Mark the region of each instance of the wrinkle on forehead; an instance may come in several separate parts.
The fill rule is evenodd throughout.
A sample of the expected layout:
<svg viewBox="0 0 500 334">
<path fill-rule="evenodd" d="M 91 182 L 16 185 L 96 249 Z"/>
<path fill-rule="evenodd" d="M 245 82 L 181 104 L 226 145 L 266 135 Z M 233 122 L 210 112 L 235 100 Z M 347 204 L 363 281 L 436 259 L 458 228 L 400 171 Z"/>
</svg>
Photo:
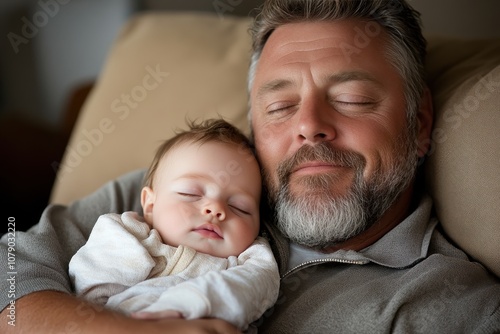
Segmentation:
<svg viewBox="0 0 500 334">
<path fill-rule="evenodd" d="M 264 53 L 269 52 L 274 61 L 293 62 L 302 62 L 321 59 L 337 55 L 344 55 L 343 48 L 354 44 L 356 20 L 347 24 L 334 25 L 335 29 L 332 31 L 332 22 L 294 23 L 286 24 L 276 29 L 270 37 L 266 44 L 272 44 L 276 46 L 271 50 L 267 50 L 264 46 Z M 308 33 L 308 30 L 314 30 L 315 37 Z M 290 29 L 298 31 L 295 33 L 290 33 Z M 318 27 L 325 27 L 318 30 Z"/>
<path fill-rule="evenodd" d="M 378 73 L 383 66 L 373 66 L 384 59 L 384 34 L 373 36 L 367 44 L 360 46 L 356 39 L 356 34 L 363 22 L 358 20 L 343 20 L 334 22 L 302 22 L 286 24 L 279 27 L 272 33 L 263 49 L 256 73 L 256 78 L 259 86 L 265 85 L 259 91 L 273 91 L 282 87 L 287 80 L 288 87 L 293 81 L 300 80 L 303 75 L 317 67 L 326 67 L 335 72 L 349 71 L 366 72 L 374 71 Z M 366 75 L 362 78 L 355 78 L 364 80 L 373 81 L 373 74 L 370 79 Z M 281 81 L 270 80 L 274 78 Z"/>
<path fill-rule="evenodd" d="M 340 48 L 333 46 L 318 48 L 306 50 L 297 50 L 291 51 L 278 57 L 275 61 L 278 62 L 282 62 L 283 64 L 296 63 L 301 63 L 315 61 L 319 61 L 330 58 L 337 55 L 342 55 L 344 54 Z"/>
<path fill-rule="evenodd" d="M 277 48 L 282 52 L 289 52 L 288 48 L 289 49 L 294 50 L 298 48 L 307 51 L 314 51 L 314 49 L 320 49 L 324 47 L 322 45 L 328 44 L 326 45 L 332 45 L 329 43 L 337 43 L 339 38 L 329 37 L 324 38 L 320 38 L 304 41 L 293 41 L 287 42 Z"/>
</svg>

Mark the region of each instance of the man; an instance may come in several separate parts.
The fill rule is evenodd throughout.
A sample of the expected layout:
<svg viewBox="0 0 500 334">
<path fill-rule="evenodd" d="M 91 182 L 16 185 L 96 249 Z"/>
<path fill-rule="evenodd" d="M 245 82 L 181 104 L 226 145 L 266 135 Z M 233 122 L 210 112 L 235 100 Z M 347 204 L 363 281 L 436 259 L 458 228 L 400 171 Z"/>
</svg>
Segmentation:
<svg viewBox="0 0 500 334">
<path fill-rule="evenodd" d="M 447 242 L 431 215 L 432 201 L 417 189 L 415 180 L 418 159 L 425 155 L 432 124 L 431 98 L 423 80 L 425 42 L 421 34 L 417 15 L 402 1 L 375 0 L 283 1 L 267 1 L 254 27 L 254 54 L 249 76 L 250 116 L 257 153 L 265 173 L 265 183 L 276 218 L 268 227 L 282 274 L 282 291 L 277 303 L 256 324 L 261 333 L 366 333 L 493 332 L 498 324 L 500 301 L 500 283 L 482 267 L 469 261 L 464 253 Z M 18 266 L 24 267 L 24 280 L 16 286 L 27 295 L 16 302 L 18 324 L 28 332 L 129 332 L 230 333 L 235 329 L 220 320 L 185 321 L 181 319 L 144 322 L 128 319 L 85 303 L 59 291 L 71 291 L 64 270 L 69 259 L 84 242 L 98 213 L 139 209 L 139 200 L 128 195 L 138 192 L 143 174 L 135 173 L 103 188 L 91 196 L 67 208 L 52 207 L 45 211 L 38 229 L 44 232 L 43 243 L 53 245 L 48 249 L 40 247 L 41 237 L 19 234 L 17 244 L 32 245 L 44 255 L 19 254 Z M 1 315 L 9 315 L 7 307 Z"/>
<path fill-rule="evenodd" d="M 448 243 L 436 227 L 436 220 L 431 217 L 431 200 L 415 188 L 417 161 L 426 154 L 425 141 L 429 138 L 432 124 L 432 102 L 424 81 L 425 41 L 421 34 L 416 12 L 400 1 L 369 1 L 271 1 L 266 4 L 254 28 L 253 53 L 250 75 L 250 114 L 256 149 L 264 170 L 271 203 L 276 215 L 276 227 L 288 240 L 275 231 L 276 253 L 280 255 L 282 278 L 282 296 L 259 327 L 260 331 L 272 333 L 372 333 L 387 332 L 410 333 L 495 331 L 499 325 L 500 287 L 497 281 L 471 263 L 463 253 Z M 472 271 L 475 279 L 465 279 Z M 484 289 L 482 294 L 474 289 Z"/>
</svg>

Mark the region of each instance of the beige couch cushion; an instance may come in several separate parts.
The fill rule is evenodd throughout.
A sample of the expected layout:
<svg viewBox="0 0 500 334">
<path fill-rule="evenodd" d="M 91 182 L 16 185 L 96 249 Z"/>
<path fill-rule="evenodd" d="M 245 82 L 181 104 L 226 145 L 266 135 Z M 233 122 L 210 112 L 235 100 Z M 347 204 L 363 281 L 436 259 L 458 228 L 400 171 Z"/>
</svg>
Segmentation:
<svg viewBox="0 0 500 334">
<path fill-rule="evenodd" d="M 95 190 L 105 182 L 128 171 L 148 166 L 154 151 L 161 141 L 173 135 L 173 129 L 185 126 L 185 118 L 213 117 L 220 114 L 244 130 L 248 130 L 246 119 L 246 79 L 250 47 L 248 28 L 251 18 L 233 18 L 226 16 L 221 20 L 217 15 L 180 13 L 151 13 L 139 15 L 127 23 L 113 47 L 97 84 L 83 108 L 67 149 L 51 198 L 52 203 L 68 203 Z M 427 166 L 429 188 L 436 201 L 438 215 L 447 233 L 468 253 L 481 261 L 500 277 L 500 228 L 499 224 L 500 204 L 499 111 L 500 102 L 499 43 L 477 41 L 465 42 L 430 37 L 428 71 L 430 84 L 435 96 L 436 120 L 432 149 Z"/>
<path fill-rule="evenodd" d="M 219 114 L 242 129 L 247 130 L 246 111 L 247 102 L 246 80 L 250 51 L 249 18 L 233 18 L 226 16 L 222 19 L 215 15 L 203 14 L 175 14 L 150 13 L 137 16 L 127 23 L 111 50 L 97 83 L 83 107 L 64 156 L 51 197 L 51 203 L 67 203 L 90 193 L 107 181 L 131 170 L 148 166 L 161 141 L 173 135 L 173 130 L 186 127 L 185 118 L 193 119 L 215 117 Z"/>
<path fill-rule="evenodd" d="M 446 39 L 434 37 L 429 39 L 429 57 L 428 62 L 429 84 L 434 95 L 435 121 L 432 139 L 432 147 L 426 166 L 427 187 L 435 201 L 437 214 L 447 234 L 470 255 L 486 265 L 500 277 L 500 40 L 486 41 L 473 40 L 469 41 Z"/>
</svg>

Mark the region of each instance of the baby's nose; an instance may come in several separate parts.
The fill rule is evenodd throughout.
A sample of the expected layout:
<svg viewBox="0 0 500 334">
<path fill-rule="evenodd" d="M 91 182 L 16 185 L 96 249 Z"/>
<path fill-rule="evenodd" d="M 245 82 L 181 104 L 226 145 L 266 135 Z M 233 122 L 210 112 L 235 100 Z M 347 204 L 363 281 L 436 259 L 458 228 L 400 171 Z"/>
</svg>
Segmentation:
<svg viewBox="0 0 500 334">
<path fill-rule="evenodd" d="M 225 213 L 223 209 L 220 205 L 207 205 L 203 210 L 203 214 L 206 215 L 210 215 L 220 221 L 223 221 L 225 218 Z"/>
</svg>

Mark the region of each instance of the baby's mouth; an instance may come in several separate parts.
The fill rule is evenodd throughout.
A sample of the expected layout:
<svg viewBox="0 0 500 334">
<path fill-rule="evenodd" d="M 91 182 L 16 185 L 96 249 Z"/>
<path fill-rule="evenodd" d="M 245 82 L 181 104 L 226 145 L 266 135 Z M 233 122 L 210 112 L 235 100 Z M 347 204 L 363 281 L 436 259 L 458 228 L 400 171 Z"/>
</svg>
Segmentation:
<svg viewBox="0 0 500 334">
<path fill-rule="evenodd" d="M 221 230 L 218 226 L 213 224 L 208 223 L 202 225 L 192 230 L 206 237 L 216 239 L 223 239 Z"/>
</svg>

